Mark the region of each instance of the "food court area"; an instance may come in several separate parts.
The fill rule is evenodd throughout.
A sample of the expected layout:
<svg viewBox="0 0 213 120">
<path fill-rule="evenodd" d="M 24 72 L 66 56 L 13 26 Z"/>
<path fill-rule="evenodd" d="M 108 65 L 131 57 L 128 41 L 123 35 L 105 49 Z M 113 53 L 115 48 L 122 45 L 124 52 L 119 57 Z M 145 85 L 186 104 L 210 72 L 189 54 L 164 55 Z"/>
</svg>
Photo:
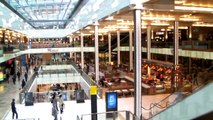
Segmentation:
<svg viewBox="0 0 213 120">
<path fill-rule="evenodd" d="M 142 76 L 141 83 L 142 91 L 142 95 L 147 95 L 166 94 L 171 93 L 181 89 L 182 92 L 192 92 L 194 86 L 198 86 L 192 83 L 192 74 L 188 74 L 183 70 L 183 66 L 176 66 L 175 70 L 173 64 L 174 63 L 157 60 L 151 60 L 143 59 L 142 63 Z M 104 62 L 100 62 L 100 76 L 99 85 L 103 87 L 107 91 L 115 91 L 118 93 L 119 97 L 124 97 L 133 96 L 134 94 L 134 71 L 132 70 L 130 71 L 126 71 L 126 69 L 121 67 L 117 67 L 117 65 L 111 65 Z M 92 78 L 94 79 L 95 77 L 95 73 L 90 71 L 88 75 Z M 90 68 L 95 66 L 92 66 L 90 63 Z"/>
</svg>

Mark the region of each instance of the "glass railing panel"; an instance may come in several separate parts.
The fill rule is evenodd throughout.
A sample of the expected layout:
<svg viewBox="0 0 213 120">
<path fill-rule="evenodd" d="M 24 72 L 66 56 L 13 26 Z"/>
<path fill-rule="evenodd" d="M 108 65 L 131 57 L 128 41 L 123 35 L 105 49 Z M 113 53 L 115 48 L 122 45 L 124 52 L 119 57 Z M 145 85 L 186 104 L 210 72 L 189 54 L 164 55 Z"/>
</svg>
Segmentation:
<svg viewBox="0 0 213 120">
<path fill-rule="evenodd" d="M 213 97 L 211 94 L 212 94 L 213 82 L 211 82 L 203 88 L 182 100 L 181 102 L 175 102 L 174 105 L 173 105 L 169 107 L 165 110 L 159 114 L 158 114 L 151 118 L 151 120 L 157 120 L 161 119 L 166 120 L 184 120 L 193 119 L 206 113 L 213 111 L 213 105 L 212 107 Z"/>
<path fill-rule="evenodd" d="M 154 103 L 151 103 L 149 107 L 146 108 L 142 106 L 142 115 L 145 119 L 149 119 L 157 114 L 158 114 L 163 111 L 179 102 L 183 100 L 192 94 L 196 93 L 196 92 L 205 87 L 205 85 L 207 85 L 210 81 L 211 83 L 211 80 L 207 80 L 204 82 L 200 83 L 200 85 L 198 86 L 193 86 L 190 82 L 183 85 L 182 88 L 175 90 L 177 91 L 167 96 L 163 99 L 158 102 Z"/>
<path fill-rule="evenodd" d="M 24 93 L 27 92 L 28 92 L 34 81 L 34 80 L 36 77 L 35 73 L 33 73 L 33 74 L 27 82 L 26 84 L 19 94 L 19 102 L 22 103 L 24 99 Z"/>
<path fill-rule="evenodd" d="M 80 116 L 76 117 L 81 119 L 79 120 L 92 120 L 96 118 L 98 120 L 139 120 L 135 115 L 128 111 L 112 111 L 110 112 L 106 112 L 100 113 L 88 114 L 82 115 L 79 117 Z"/>
<path fill-rule="evenodd" d="M 103 89 L 99 86 L 97 82 L 88 76 L 84 71 L 80 70 L 78 66 L 75 64 L 77 63 L 71 62 L 71 66 L 72 64 L 73 66 L 74 67 L 77 72 L 78 70 L 78 72 L 82 77 L 85 82 L 90 86 L 97 86 L 97 91 L 98 89 L 97 94 L 98 92 L 98 97 L 102 98 L 103 96 Z"/>
<path fill-rule="evenodd" d="M 76 100 L 75 90 L 68 90 L 66 91 L 54 91 L 40 92 L 33 92 L 34 101 L 35 103 L 46 102 L 50 102 L 51 96 L 54 92 L 58 95 L 60 93 L 61 93 L 64 101 L 67 101 Z M 87 99 L 86 95 L 85 98 L 86 99 Z"/>
</svg>

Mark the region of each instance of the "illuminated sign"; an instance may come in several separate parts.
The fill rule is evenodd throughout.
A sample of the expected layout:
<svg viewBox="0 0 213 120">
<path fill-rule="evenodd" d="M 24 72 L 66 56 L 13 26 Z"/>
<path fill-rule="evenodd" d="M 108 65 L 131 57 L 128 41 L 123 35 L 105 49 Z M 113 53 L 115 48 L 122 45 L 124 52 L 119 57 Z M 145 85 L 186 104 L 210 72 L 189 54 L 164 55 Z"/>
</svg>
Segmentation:
<svg viewBox="0 0 213 120">
<path fill-rule="evenodd" d="M 0 81 L 3 81 L 4 77 L 3 76 L 3 72 L 0 72 Z"/>
</svg>

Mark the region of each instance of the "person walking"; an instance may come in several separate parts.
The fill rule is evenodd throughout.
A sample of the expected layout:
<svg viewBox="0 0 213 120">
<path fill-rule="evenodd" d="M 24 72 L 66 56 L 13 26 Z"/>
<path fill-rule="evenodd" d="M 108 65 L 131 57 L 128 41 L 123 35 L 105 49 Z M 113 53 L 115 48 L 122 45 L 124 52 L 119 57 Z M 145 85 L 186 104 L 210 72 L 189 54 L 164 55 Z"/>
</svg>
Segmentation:
<svg viewBox="0 0 213 120">
<path fill-rule="evenodd" d="M 12 113 L 12 119 L 14 119 L 14 115 L 16 115 L 16 119 L 18 119 L 18 114 L 16 110 L 15 103 L 15 99 L 12 99 L 11 105 Z"/>
<path fill-rule="evenodd" d="M 52 107 L 52 116 L 54 116 L 54 120 L 58 120 L 57 113 L 58 115 L 58 111 L 57 102 L 56 93 L 54 92 L 51 99 Z"/>
<path fill-rule="evenodd" d="M 63 98 L 61 93 L 59 96 L 58 102 L 59 101 L 60 114 L 64 113 L 63 112 L 64 107 L 64 103 Z"/>
<path fill-rule="evenodd" d="M 197 74 L 195 72 L 193 75 L 193 79 L 192 80 L 193 84 L 198 86 Z"/>
<path fill-rule="evenodd" d="M 9 84 L 10 75 L 7 71 L 6 75 L 6 79 Z"/>
<path fill-rule="evenodd" d="M 16 74 L 14 74 L 12 80 L 13 80 L 13 84 L 17 83 L 16 82 Z"/>
<path fill-rule="evenodd" d="M 25 78 L 26 83 L 28 79 L 28 75 L 27 72 L 25 72 L 24 76 Z"/>
<path fill-rule="evenodd" d="M 17 73 L 18 81 L 20 81 L 20 77 L 21 75 L 19 70 Z"/>
<path fill-rule="evenodd" d="M 28 63 L 26 63 L 26 71 L 28 74 L 29 67 Z"/>
<path fill-rule="evenodd" d="M 22 89 L 25 87 L 26 83 L 24 79 L 23 78 L 21 85 Z"/>
</svg>

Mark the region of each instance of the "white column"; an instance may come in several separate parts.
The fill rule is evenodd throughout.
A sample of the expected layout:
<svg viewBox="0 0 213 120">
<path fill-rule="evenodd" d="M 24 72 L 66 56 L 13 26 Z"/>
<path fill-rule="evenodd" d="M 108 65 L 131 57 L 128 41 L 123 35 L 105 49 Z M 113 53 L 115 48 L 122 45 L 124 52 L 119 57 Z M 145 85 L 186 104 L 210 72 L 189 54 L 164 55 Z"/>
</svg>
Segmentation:
<svg viewBox="0 0 213 120">
<path fill-rule="evenodd" d="M 133 51 L 132 50 L 133 46 L 133 42 L 132 29 L 130 29 L 129 32 L 129 66 L 130 64 L 129 70 L 133 70 Z"/>
<path fill-rule="evenodd" d="M 108 53 L 109 61 L 108 61 L 111 65 L 111 33 L 108 33 Z"/>
<path fill-rule="evenodd" d="M 74 56 L 74 61 L 77 62 L 77 54 L 76 56 L 77 53 L 75 51 Z"/>
<path fill-rule="evenodd" d="M 150 53 L 151 47 L 151 26 L 149 23 L 147 26 L 147 60 L 151 60 L 151 51 Z M 149 66 L 147 67 L 148 71 L 147 69 L 148 73 L 146 74 L 150 74 L 151 72 L 151 70 Z"/>
<path fill-rule="evenodd" d="M 70 45 L 72 42 L 72 38 L 73 40 L 72 34 L 69 38 Z M 73 58 L 73 52 L 70 52 L 70 58 Z"/>
<path fill-rule="evenodd" d="M 135 7 L 133 14 L 134 12 L 134 82 L 135 82 L 134 86 L 135 90 L 134 101 L 134 112 L 137 118 L 138 119 L 142 119 L 141 113 L 142 114 L 141 106 L 142 102 L 141 91 L 142 91 L 141 86 L 141 65 L 142 58 L 141 53 L 142 55 L 141 44 L 142 40 L 141 39 L 141 20 L 141 10 L 142 6 L 139 6 L 142 4 L 136 4 L 136 9 Z"/>
<path fill-rule="evenodd" d="M 166 26 L 165 31 L 165 42 L 168 38 L 168 31 Z"/>
<path fill-rule="evenodd" d="M 192 26 L 189 26 L 188 29 L 188 37 L 190 41 L 192 38 Z"/>
<path fill-rule="evenodd" d="M 28 49 L 31 49 L 31 45 L 32 43 L 31 43 L 32 42 L 30 38 L 28 38 Z M 30 53 L 28 53 L 28 59 L 30 59 Z M 29 62 L 27 61 L 27 62 Z M 28 64 L 29 64 L 29 63 Z"/>
<path fill-rule="evenodd" d="M 99 49 L 98 40 L 98 22 L 95 22 L 95 76 L 96 74 L 95 79 L 98 84 L 99 78 L 99 51 L 98 47 Z"/>
<path fill-rule="evenodd" d="M 179 63 L 179 58 L 178 56 L 179 52 L 178 54 L 179 44 L 179 33 L 178 26 L 179 28 L 179 23 L 180 22 L 176 21 L 174 23 L 174 45 L 175 43 L 174 48 L 174 70 L 176 71 L 177 70 L 177 66 Z M 174 77 L 173 81 L 171 81 L 171 85 L 174 86 L 172 88 L 172 92 L 174 92 L 176 90 L 177 86 L 177 76 L 174 75 L 174 74 L 173 72 Z"/>
<path fill-rule="evenodd" d="M 174 54 L 175 60 L 174 63 L 175 61 L 175 66 L 179 64 L 179 60 L 178 55 L 179 57 L 178 53 L 179 45 L 179 33 L 178 26 L 179 28 L 179 23 L 180 22 L 176 21 L 175 21 L 174 25 L 175 23 L 174 28 L 174 33 L 175 37 L 174 41 L 175 39 L 174 44 L 175 42 L 174 50 Z"/>
<path fill-rule="evenodd" d="M 117 34 L 117 63 L 118 67 L 117 65 L 118 68 L 120 64 L 120 31 L 118 29 Z"/>
<path fill-rule="evenodd" d="M 81 42 L 81 67 L 83 71 L 84 65 L 84 54 L 83 47 L 84 49 L 83 43 L 84 45 L 83 41 L 84 43 L 83 37 L 83 33 L 81 31 L 81 40 L 80 38 Z"/>
</svg>

